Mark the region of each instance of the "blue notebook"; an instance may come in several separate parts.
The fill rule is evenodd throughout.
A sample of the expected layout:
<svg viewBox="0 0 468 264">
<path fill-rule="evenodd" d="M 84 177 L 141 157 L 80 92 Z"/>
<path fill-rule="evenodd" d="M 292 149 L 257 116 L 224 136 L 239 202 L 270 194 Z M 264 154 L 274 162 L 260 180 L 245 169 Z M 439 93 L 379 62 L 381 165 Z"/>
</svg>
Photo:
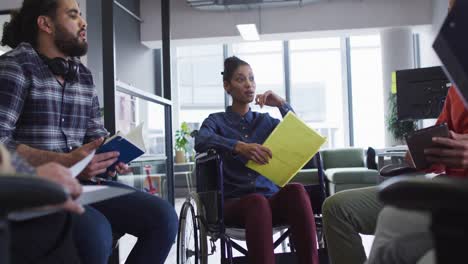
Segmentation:
<svg viewBox="0 0 468 264">
<path fill-rule="evenodd" d="M 112 151 L 119 151 L 120 155 L 117 162 L 111 166 L 111 168 L 119 162 L 122 162 L 126 164 L 130 162 L 144 154 L 146 150 L 145 149 L 144 142 L 142 136 L 142 124 L 138 126 L 126 135 L 124 135 L 118 132 L 113 136 L 107 139 L 102 146 L 97 149 L 96 154 L 109 152 Z"/>
</svg>

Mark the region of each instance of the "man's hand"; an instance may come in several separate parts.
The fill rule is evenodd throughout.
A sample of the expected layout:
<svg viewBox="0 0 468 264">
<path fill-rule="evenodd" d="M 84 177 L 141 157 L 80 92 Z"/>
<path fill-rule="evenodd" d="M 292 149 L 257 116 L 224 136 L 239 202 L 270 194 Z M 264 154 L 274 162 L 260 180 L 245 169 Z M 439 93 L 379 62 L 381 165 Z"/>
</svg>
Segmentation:
<svg viewBox="0 0 468 264">
<path fill-rule="evenodd" d="M 270 91 L 266 91 L 264 94 L 257 94 L 255 100 L 255 104 L 260 106 L 262 108 L 264 105 L 276 107 L 281 107 L 285 102 L 285 100 L 273 92 L 274 91 L 268 90 Z"/>
<path fill-rule="evenodd" d="M 36 168 L 36 172 L 39 177 L 49 180 L 62 186 L 70 193 L 71 197 L 63 204 L 58 206 L 69 211 L 81 214 L 84 212 L 84 208 L 79 204 L 72 200 L 77 198 L 82 192 L 82 187 L 76 179 L 72 177 L 70 170 L 63 166 L 57 163 L 47 163 Z"/>
<path fill-rule="evenodd" d="M 429 148 L 424 151 L 427 161 L 432 162 L 438 164 L 442 164 L 452 168 L 468 168 L 468 134 L 458 134 L 450 130 L 450 138 L 434 137 L 432 141 L 438 145 L 438 147 Z"/>
<path fill-rule="evenodd" d="M 272 157 L 272 153 L 270 149 L 259 144 L 253 143 L 247 143 L 239 141 L 235 146 L 235 153 L 237 153 L 245 157 L 246 158 L 255 162 L 262 165 L 267 164 Z"/>
<path fill-rule="evenodd" d="M 96 154 L 88 165 L 78 177 L 79 179 L 84 180 L 89 180 L 95 176 L 106 172 L 107 168 L 116 162 L 119 155 L 119 152 L 108 152 L 104 153 Z M 70 167 L 71 166 L 88 156 L 93 150 L 95 150 L 101 146 L 105 138 L 100 138 L 84 145 L 79 148 L 74 150 L 66 155 L 67 162 L 65 164 Z"/>
<path fill-rule="evenodd" d="M 108 176 L 113 177 L 114 177 L 118 174 L 117 173 L 122 175 L 131 173 L 132 171 L 132 169 L 126 164 L 122 162 L 120 162 L 115 166 L 115 170 L 111 171 L 108 171 Z"/>
<path fill-rule="evenodd" d="M 106 172 L 108 167 L 109 167 L 113 164 L 118 160 L 119 152 L 108 152 L 104 153 L 96 154 L 88 165 L 78 177 L 79 179 L 84 180 L 89 180 L 98 175 Z"/>
<path fill-rule="evenodd" d="M 126 164 L 122 162 L 119 162 L 116 166 L 115 168 L 118 174 L 122 174 L 120 175 L 131 173 L 132 171 L 132 169 Z"/>
<path fill-rule="evenodd" d="M 105 139 L 101 137 L 101 138 L 95 140 L 89 143 L 85 144 L 69 153 L 65 154 L 66 155 L 65 162 L 61 163 L 66 166 L 71 167 L 72 166 L 86 157 L 94 150 L 95 150 L 101 146 L 104 140 Z"/>
</svg>

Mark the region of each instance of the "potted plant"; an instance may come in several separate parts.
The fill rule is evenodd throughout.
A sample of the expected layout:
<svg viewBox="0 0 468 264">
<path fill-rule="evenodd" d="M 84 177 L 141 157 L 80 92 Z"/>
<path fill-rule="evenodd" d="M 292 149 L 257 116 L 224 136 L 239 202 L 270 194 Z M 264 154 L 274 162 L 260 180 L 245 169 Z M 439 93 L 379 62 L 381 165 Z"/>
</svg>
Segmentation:
<svg viewBox="0 0 468 264">
<path fill-rule="evenodd" d="M 390 132 L 393 136 L 398 142 L 404 142 L 405 138 L 407 134 L 416 130 L 416 125 L 414 121 L 405 120 L 405 121 L 398 120 L 397 109 L 396 94 L 391 94 L 389 98 L 389 113 L 387 121 L 387 127 Z"/>
<path fill-rule="evenodd" d="M 181 127 L 180 129 L 175 132 L 175 147 L 176 153 L 175 162 L 178 163 L 185 163 L 186 161 L 186 156 L 187 146 L 189 142 L 188 136 L 189 138 L 191 132 L 186 122 L 182 122 Z"/>
</svg>

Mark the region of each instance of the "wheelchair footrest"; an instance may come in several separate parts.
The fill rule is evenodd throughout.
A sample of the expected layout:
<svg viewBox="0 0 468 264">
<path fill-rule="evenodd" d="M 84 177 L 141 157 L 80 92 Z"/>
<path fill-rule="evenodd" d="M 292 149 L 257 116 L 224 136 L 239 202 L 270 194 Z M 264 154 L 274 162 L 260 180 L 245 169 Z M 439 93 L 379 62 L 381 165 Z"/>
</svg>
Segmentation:
<svg viewBox="0 0 468 264">
<path fill-rule="evenodd" d="M 275 263 L 280 264 L 298 263 L 296 253 L 292 253 L 289 252 L 285 253 L 276 253 L 275 256 Z M 240 257 L 234 257 L 233 259 L 233 263 L 236 264 L 248 264 L 248 258 L 244 256 Z"/>
</svg>

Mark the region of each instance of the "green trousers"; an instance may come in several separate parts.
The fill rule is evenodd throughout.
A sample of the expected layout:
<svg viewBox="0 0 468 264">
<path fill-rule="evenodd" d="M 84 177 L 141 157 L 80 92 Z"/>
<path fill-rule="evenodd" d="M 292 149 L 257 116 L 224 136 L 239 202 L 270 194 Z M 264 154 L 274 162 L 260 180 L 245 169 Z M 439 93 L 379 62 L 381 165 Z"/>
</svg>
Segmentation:
<svg viewBox="0 0 468 264">
<path fill-rule="evenodd" d="M 363 264 L 366 260 L 366 256 L 359 233 L 369 235 L 374 234 L 379 213 L 383 209 L 383 205 L 378 199 L 377 194 L 378 190 L 377 187 L 366 187 L 368 188 L 353 189 L 339 192 L 330 197 L 325 200 L 322 211 L 325 236 L 327 244 L 328 252 L 331 264 Z"/>
</svg>

